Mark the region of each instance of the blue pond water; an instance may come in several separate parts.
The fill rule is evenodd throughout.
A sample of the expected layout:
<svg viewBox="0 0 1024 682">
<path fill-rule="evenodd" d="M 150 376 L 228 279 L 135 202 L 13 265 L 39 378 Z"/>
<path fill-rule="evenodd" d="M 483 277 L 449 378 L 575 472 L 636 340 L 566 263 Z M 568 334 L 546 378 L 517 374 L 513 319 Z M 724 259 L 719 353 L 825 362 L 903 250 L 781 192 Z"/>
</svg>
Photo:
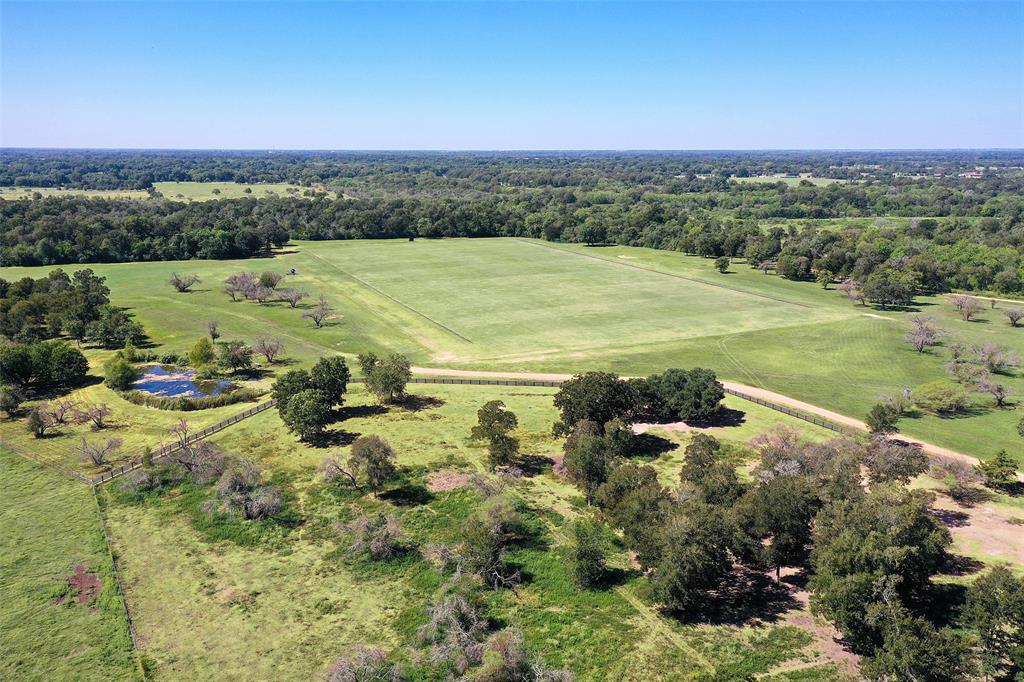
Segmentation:
<svg viewBox="0 0 1024 682">
<path fill-rule="evenodd" d="M 145 369 L 144 374 L 139 374 L 131 385 L 132 389 L 142 391 L 156 396 L 173 397 L 187 397 L 198 398 L 219 395 L 232 389 L 233 385 L 231 381 L 221 380 L 195 380 L 195 371 L 190 369 L 169 369 L 163 366 L 153 366 Z"/>
</svg>

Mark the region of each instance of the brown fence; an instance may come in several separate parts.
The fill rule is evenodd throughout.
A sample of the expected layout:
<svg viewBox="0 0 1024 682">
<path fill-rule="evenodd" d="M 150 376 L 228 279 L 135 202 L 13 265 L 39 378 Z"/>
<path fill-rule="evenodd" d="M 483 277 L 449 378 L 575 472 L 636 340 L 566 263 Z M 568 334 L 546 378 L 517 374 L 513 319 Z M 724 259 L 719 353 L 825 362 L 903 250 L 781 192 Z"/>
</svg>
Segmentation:
<svg viewBox="0 0 1024 682">
<path fill-rule="evenodd" d="M 858 433 L 856 429 L 818 416 L 797 410 L 780 404 L 767 401 L 745 393 L 728 388 L 723 388 L 726 393 L 785 414 L 817 425 L 830 430 L 840 433 Z"/>
<path fill-rule="evenodd" d="M 224 429 L 242 420 L 271 408 L 276 404 L 276 400 L 272 399 L 230 417 L 222 421 L 190 434 L 183 441 L 166 444 L 151 453 L 153 459 L 164 457 L 188 444 L 199 440 Z M 107 471 L 94 478 L 85 481 L 95 486 L 111 480 L 140 467 L 142 463 L 141 456 Z"/>
</svg>

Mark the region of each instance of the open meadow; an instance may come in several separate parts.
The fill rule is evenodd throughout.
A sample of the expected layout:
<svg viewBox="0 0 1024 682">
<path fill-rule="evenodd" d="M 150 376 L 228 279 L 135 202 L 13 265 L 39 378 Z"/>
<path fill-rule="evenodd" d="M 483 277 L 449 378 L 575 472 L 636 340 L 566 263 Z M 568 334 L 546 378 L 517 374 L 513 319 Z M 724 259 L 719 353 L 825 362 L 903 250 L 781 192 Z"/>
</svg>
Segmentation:
<svg viewBox="0 0 1024 682">
<path fill-rule="evenodd" d="M 1 679 L 47 682 L 54 680 L 129 681 L 141 679 L 135 660 L 123 606 L 112 571 L 111 557 L 103 537 L 98 507 L 88 486 L 15 455 L 0 443 L 0 581 L 0 675 Z"/>
<path fill-rule="evenodd" d="M 515 239 L 299 242 L 268 259 L 92 265 L 109 283 L 113 303 L 129 307 L 162 351 L 185 352 L 204 332 L 208 320 L 219 320 L 224 338 L 278 337 L 292 360 L 306 364 L 327 351 L 354 354 L 368 350 L 405 352 L 416 365 L 466 369 L 572 373 L 603 368 L 625 375 L 645 375 L 675 366 L 712 368 L 723 378 L 774 391 L 859 419 L 881 398 L 944 377 L 949 345 L 994 343 L 1024 351 L 1024 328 L 1011 328 L 998 308 L 984 311 L 970 322 L 963 321 L 944 296 L 919 296 L 914 310 L 934 317 L 947 334 L 941 345 L 919 353 L 903 340 L 913 311 L 892 311 L 851 304 L 842 293 L 804 282 L 792 282 L 734 262 L 727 274 L 718 274 L 710 260 L 664 251 L 629 247 L 591 247 Z M 973 394 L 967 411 L 953 419 L 921 414 L 901 420 L 900 429 L 907 434 L 984 459 L 1003 448 L 1024 462 L 1015 427 L 1022 414 L 1012 396 L 1006 407 L 996 408 L 990 396 Z M 280 286 L 304 290 L 311 295 L 294 310 L 284 303 L 233 302 L 222 290 L 222 281 L 234 272 L 270 270 L 285 273 L 295 267 Z M 322 293 L 333 309 L 334 316 L 322 329 L 300 317 Z M 178 294 L 166 283 L 172 272 L 198 274 L 203 281 L 190 293 Z M 1024 395 L 1024 379 L 1017 369 L 999 378 L 1017 395 Z M 51 268 L 7 268 L 4 277 L 40 276 Z"/>
<path fill-rule="evenodd" d="M 348 450 L 346 446 L 313 447 L 295 442 L 272 410 L 212 438 L 224 450 L 257 461 L 284 490 L 293 516 L 303 522 L 260 523 L 258 530 L 233 522 L 210 524 L 198 508 L 196 491 L 178 490 L 136 498 L 121 491 L 116 483 L 104 487 L 102 496 L 127 593 L 142 645 L 140 653 L 156 680 L 207 677 L 214 674 L 230 679 L 309 679 L 323 673 L 328 664 L 356 644 L 374 643 L 415 668 L 406 651 L 417 647 L 415 631 L 441 580 L 427 562 L 412 555 L 381 564 L 348 557 L 333 524 L 366 512 L 396 513 L 417 544 L 457 541 L 461 523 L 484 501 L 467 476 L 483 470 L 484 448 L 466 439 L 480 403 L 501 398 L 518 416 L 523 453 L 541 461 L 560 453 L 560 442 L 550 436 L 553 389 L 415 385 L 415 407 L 378 408 L 362 388 L 354 386 L 331 432 L 341 444 L 366 433 L 383 436 L 395 448 L 402 475 L 398 487 L 378 498 L 323 483 L 315 468 L 324 457 Z M 611 559 L 619 575 L 612 590 L 576 592 L 568 572 L 567 522 L 588 511 L 578 491 L 547 465 L 506 485 L 532 528 L 530 538 L 508 554 L 528 578 L 516 591 L 492 593 L 488 611 L 496 622 L 515 621 L 548 664 L 572 668 L 581 680 L 738 679 L 758 673 L 767 679 L 835 680 L 850 674 L 851 669 L 829 657 L 831 643 L 825 627 L 801 628 L 813 619 L 788 590 L 775 590 L 759 615 L 716 624 L 683 624 L 661 615 L 647 603 L 647 585 L 620 546 Z M 742 449 L 751 436 L 783 423 L 799 429 L 810 439 L 825 439 L 829 432 L 732 398 L 725 405 L 743 415 L 740 424 L 711 428 L 709 433 Z M 638 459 L 651 464 L 673 485 L 689 433 L 661 432 L 648 437 L 653 449 Z M 799 679 L 783 673 L 799 669 Z"/>
</svg>

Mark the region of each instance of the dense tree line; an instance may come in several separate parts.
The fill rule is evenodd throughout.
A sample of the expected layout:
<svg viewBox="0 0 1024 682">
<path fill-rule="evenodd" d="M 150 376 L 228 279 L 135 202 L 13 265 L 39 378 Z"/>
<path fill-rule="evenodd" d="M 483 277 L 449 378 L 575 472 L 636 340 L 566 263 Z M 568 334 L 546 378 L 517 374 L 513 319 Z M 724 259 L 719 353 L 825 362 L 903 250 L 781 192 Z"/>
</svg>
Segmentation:
<svg viewBox="0 0 1024 682">
<path fill-rule="evenodd" d="M 0 262 L 7 265 L 245 257 L 264 254 L 291 238 L 314 239 L 523 236 L 589 244 L 611 243 L 674 250 L 715 258 L 741 258 L 791 279 L 854 280 L 865 301 L 903 306 L 916 292 L 966 289 L 1016 293 L 1024 288 L 1024 174 L 1009 167 L 1022 161 L 1011 153 L 833 154 L 661 154 L 506 155 L 382 154 L 191 155 L 187 154 L 64 156 L 13 153 L 11 169 L 69 166 L 105 174 L 144 172 L 163 178 L 264 180 L 325 183 L 345 193 L 340 199 L 318 191 L 312 196 L 183 203 L 159 198 L 144 200 L 107 200 L 69 197 L 0 202 Z M 858 181 L 817 186 L 805 181 L 793 187 L 781 182 L 738 183 L 729 177 L 781 170 L 811 170 L 838 178 L 855 170 Z M 816 228 L 812 219 L 878 216 L 873 225 L 841 228 Z M 961 178 L 955 171 L 980 163 L 996 169 Z M 911 216 L 909 226 L 884 220 L 883 216 Z M 762 225 L 773 220 L 789 221 L 787 228 Z M 241 175 L 232 178 L 215 169 L 232 169 Z"/>
<path fill-rule="evenodd" d="M 759 175 L 808 173 L 834 178 L 889 177 L 894 172 L 915 175 L 947 174 L 982 166 L 1021 166 L 1019 152 L 994 150 L 857 152 L 758 152 L 754 151 L 714 152 L 692 151 L 662 152 L 426 152 L 225 151 L 17 150 L 0 149 L 0 186 L 69 187 L 87 189 L 145 189 L 161 181 L 290 182 L 303 185 L 366 177 L 379 182 L 401 180 L 404 186 L 431 185 L 441 180 L 451 184 L 464 180 L 474 187 L 526 186 L 591 187 L 610 181 L 632 185 L 656 183 L 685 174 L 750 177 Z"/>
</svg>

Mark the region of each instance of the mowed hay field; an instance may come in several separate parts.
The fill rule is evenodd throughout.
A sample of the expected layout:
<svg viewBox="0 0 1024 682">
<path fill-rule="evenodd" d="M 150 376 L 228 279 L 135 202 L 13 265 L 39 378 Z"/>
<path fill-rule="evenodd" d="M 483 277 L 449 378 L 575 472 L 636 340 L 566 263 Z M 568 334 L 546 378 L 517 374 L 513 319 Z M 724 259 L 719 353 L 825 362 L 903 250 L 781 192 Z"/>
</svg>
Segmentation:
<svg viewBox="0 0 1024 682">
<path fill-rule="evenodd" d="M 55 680 L 109 681 L 139 679 L 124 611 L 113 577 L 111 559 L 104 542 L 98 509 L 88 486 L 13 454 L 0 444 L 0 564 L 0 679 L 48 682 Z M 85 594 L 68 584 L 81 565 L 80 576 L 99 583 L 84 584 Z"/>
<path fill-rule="evenodd" d="M 175 489 L 140 500 L 124 496 L 115 484 L 104 486 L 102 495 L 126 591 L 142 644 L 140 652 L 156 679 L 306 680 L 319 678 L 333 660 L 360 644 L 378 645 L 414 668 L 413 652 L 422 651 L 415 633 L 443 580 L 417 553 L 379 564 L 344 556 L 344 540 L 333 526 L 360 513 L 396 513 L 416 544 L 459 542 L 462 523 L 482 505 L 482 498 L 465 480 L 465 473 L 483 470 L 484 447 L 466 440 L 480 404 L 499 398 L 520 418 L 516 433 L 527 455 L 548 456 L 560 453 L 561 441 L 551 438 L 553 388 L 412 385 L 419 407 L 378 409 L 360 385 L 354 385 L 331 433 L 382 435 L 394 447 L 403 475 L 398 488 L 378 498 L 322 481 L 315 468 L 329 454 L 347 454 L 349 446 L 313 447 L 299 443 L 285 431 L 275 411 L 264 413 L 211 438 L 227 452 L 252 459 L 270 473 L 303 523 L 287 527 L 269 526 L 259 535 L 251 526 L 234 537 L 208 525 L 192 492 Z M 547 469 L 507 483 L 507 492 L 520 501 L 534 539 L 514 548 L 507 557 L 529 576 L 516 590 L 490 593 L 487 614 L 497 622 L 520 624 L 529 643 L 549 664 L 573 668 L 580 680 L 743 679 L 752 674 L 800 668 L 802 680 L 842 680 L 823 634 L 796 626 L 810 617 L 797 602 L 782 598 L 776 605 L 785 613 L 728 625 L 684 624 L 659 614 L 646 595 L 646 581 L 631 565 L 620 546 L 611 559 L 622 575 L 608 590 L 576 590 L 569 570 L 567 522 L 587 511 L 577 489 Z M 716 437 L 739 444 L 778 423 L 787 423 L 812 438 L 827 438 L 828 432 L 759 407 L 744 413 L 742 425 L 712 429 Z M 691 434 L 659 432 L 659 450 L 639 458 L 654 465 L 667 483 L 677 484 L 683 449 Z M 462 482 L 447 490 L 430 490 L 428 481 L 439 472 L 461 476 Z M 728 408 L 746 410 L 744 401 L 729 399 Z"/>
<path fill-rule="evenodd" d="M 706 366 L 728 379 L 776 391 L 860 419 L 880 397 L 944 377 L 948 351 L 941 348 L 919 354 L 903 341 L 911 314 L 851 305 L 840 292 L 764 274 L 738 262 L 727 275 L 716 272 L 710 260 L 643 248 L 566 245 L 519 239 L 422 240 L 298 242 L 271 259 L 116 264 L 91 266 L 108 279 L 114 302 L 130 307 L 162 349 L 183 352 L 204 333 L 207 319 L 219 319 L 225 338 L 253 339 L 266 334 L 283 339 L 289 356 L 305 363 L 326 352 L 396 351 L 408 354 L 416 365 L 470 369 L 569 372 L 606 368 L 625 375 L 650 373 L 674 366 Z M 901 421 L 903 432 L 986 459 L 1002 447 L 1024 462 L 1016 424 L 1024 410 L 993 408 L 991 397 L 976 395 L 970 412 L 952 420 L 927 415 Z M 281 284 L 311 292 L 304 306 L 323 293 L 338 316 L 321 330 L 283 303 L 232 302 L 221 290 L 223 280 L 234 271 L 287 270 L 298 270 Z M 977 322 L 962 322 L 944 297 L 920 297 L 918 311 L 934 316 L 948 334 L 944 342 L 997 343 L 1024 352 L 1024 328 L 1010 328 L 999 309 L 985 311 Z M 172 272 L 200 274 L 204 282 L 191 294 L 176 294 L 166 282 Z M 1018 372 L 1001 378 L 1018 396 L 1024 394 L 1024 378 Z M 4 277 L 39 276 L 49 268 L 8 268 Z"/>
<path fill-rule="evenodd" d="M 153 187 L 168 200 L 206 201 L 218 199 L 256 198 L 299 196 L 310 188 L 288 183 L 252 183 L 248 184 L 231 182 L 156 182 Z"/>
</svg>

